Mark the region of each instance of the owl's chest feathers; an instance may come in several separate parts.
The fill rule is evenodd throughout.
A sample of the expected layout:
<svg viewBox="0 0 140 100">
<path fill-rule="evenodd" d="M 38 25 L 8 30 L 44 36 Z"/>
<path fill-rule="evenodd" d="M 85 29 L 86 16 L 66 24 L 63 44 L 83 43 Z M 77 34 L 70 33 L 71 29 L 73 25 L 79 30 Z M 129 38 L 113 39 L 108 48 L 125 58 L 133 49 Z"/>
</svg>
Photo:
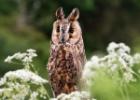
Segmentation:
<svg viewBox="0 0 140 100">
<path fill-rule="evenodd" d="M 71 47 L 64 45 L 61 46 L 57 48 L 59 49 L 55 49 L 57 50 L 51 53 L 54 53 L 53 57 L 54 56 L 53 58 L 55 59 L 53 60 L 55 64 L 54 65 L 55 69 L 60 68 L 58 69 L 62 68 L 64 70 L 68 70 L 73 67 L 75 67 L 74 60 L 73 62 L 74 58 L 73 55 L 71 51 Z"/>
<path fill-rule="evenodd" d="M 50 59 L 50 64 L 52 65 L 49 65 L 49 69 L 48 69 L 51 76 L 57 78 L 57 80 L 61 80 L 62 82 L 62 80 L 68 82 L 76 82 L 76 81 L 78 77 L 78 73 L 80 72 L 78 68 L 79 68 L 79 67 L 75 61 L 76 60 L 78 55 L 75 50 L 77 49 L 73 46 L 65 45 L 61 45 L 63 46 L 56 47 L 56 48 L 52 50 L 52 54 L 50 55 L 52 55 Z"/>
</svg>

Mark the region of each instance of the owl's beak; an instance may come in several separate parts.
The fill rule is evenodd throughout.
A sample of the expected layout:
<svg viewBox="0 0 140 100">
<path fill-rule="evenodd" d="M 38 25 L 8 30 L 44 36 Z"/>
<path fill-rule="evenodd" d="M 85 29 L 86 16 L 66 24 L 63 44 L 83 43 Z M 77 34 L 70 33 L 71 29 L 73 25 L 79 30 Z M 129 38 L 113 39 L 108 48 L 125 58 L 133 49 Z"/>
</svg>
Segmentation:
<svg viewBox="0 0 140 100">
<path fill-rule="evenodd" d="M 65 34 L 62 34 L 60 40 L 61 43 L 64 43 L 65 41 Z"/>
<path fill-rule="evenodd" d="M 65 39 L 66 31 L 67 30 L 61 29 L 61 34 L 60 41 L 61 43 L 65 43 Z"/>
<path fill-rule="evenodd" d="M 61 39 L 61 43 L 64 43 L 65 42 L 64 35 Z"/>
</svg>

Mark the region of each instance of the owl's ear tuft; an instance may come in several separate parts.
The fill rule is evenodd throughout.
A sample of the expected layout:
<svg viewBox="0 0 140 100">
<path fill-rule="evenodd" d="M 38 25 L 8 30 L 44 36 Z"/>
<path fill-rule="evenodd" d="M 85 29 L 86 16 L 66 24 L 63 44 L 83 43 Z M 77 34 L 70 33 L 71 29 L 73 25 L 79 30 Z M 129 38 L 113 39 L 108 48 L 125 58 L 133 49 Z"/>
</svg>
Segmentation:
<svg viewBox="0 0 140 100">
<path fill-rule="evenodd" d="M 79 17 L 80 13 L 78 8 L 74 8 L 68 17 L 69 20 L 72 21 L 77 20 Z"/>
<path fill-rule="evenodd" d="M 56 18 L 59 19 L 63 19 L 65 15 L 64 14 L 63 8 L 61 7 L 59 7 L 56 11 Z"/>
</svg>

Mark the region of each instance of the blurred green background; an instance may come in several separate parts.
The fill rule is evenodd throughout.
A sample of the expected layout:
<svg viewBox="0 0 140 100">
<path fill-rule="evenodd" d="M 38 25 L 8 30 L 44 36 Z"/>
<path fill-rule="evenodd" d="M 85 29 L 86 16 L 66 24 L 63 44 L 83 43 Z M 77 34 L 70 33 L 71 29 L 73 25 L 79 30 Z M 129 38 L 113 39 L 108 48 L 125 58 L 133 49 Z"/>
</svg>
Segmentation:
<svg viewBox="0 0 140 100">
<path fill-rule="evenodd" d="M 118 42 L 123 42 L 130 46 L 133 51 L 140 51 L 140 45 L 139 47 L 140 41 L 140 0 L 81 0 L 25 0 L 0 0 L 0 76 L 2 76 L 5 72 L 19 68 L 19 66 L 15 65 L 11 65 L 4 63 L 4 59 L 9 55 L 11 55 L 16 52 L 24 52 L 27 48 L 32 48 L 37 50 L 38 57 L 35 60 L 36 70 L 37 68 L 38 72 L 42 77 L 47 78 L 46 64 L 49 56 L 50 40 L 52 28 L 52 25 L 55 20 L 55 12 L 58 7 L 62 6 L 67 16 L 75 6 L 80 9 L 80 17 L 79 21 L 81 25 L 83 32 L 83 36 L 85 44 L 86 53 L 88 58 L 95 54 L 104 53 L 109 42 L 113 41 Z"/>
</svg>

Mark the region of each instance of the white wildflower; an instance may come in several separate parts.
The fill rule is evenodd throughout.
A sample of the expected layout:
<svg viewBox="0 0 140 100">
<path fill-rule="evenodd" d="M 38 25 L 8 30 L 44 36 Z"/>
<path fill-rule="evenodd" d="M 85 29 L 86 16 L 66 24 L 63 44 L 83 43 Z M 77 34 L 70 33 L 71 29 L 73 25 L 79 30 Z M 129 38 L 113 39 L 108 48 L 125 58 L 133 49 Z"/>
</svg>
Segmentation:
<svg viewBox="0 0 140 100">
<path fill-rule="evenodd" d="M 83 72 L 82 78 L 84 79 L 88 79 L 89 78 L 94 77 L 95 73 L 92 69 L 86 68 L 85 68 Z"/>
<path fill-rule="evenodd" d="M 4 85 L 4 84 L 6 81 L 6 79 L 4 78 L 0 78 L 0 86 Z"/>
<path fill-rule="evenodd" d="M 22 60 L 27 54 L 26 53 L 22 53 L 18 52 L 18 53 L 13 54 L 15 55 L 9 56 L 5 59 L 5 62 L 11 63 L 13 59 L 20 60 Z"/>
<path fill-rule="evenodd" d="M 33 66 L 32 62 L 33 58 L 37 56 L 36 51 L 37 50 L 29 49 L 24 53 L 18 52 L 11 56 L 8 56 L 5 60 L 5 62 L 12 63 L 17 60 L 20 61 L 24 65 L 25 69 L 22 69 L 14 71 L 10 71 L 5 74 L 0 80 L 0 87 L 3 89 L 0 89 L 0 98 L 3 100 L 5 100 L 5 97 L 8 100 L 25 100 L 28 96 L 29 98 L 29 100 L 34 100 L 38 99 L 38 97 L 42 99 L 47 99 L 48 95 L 47 91 L 44 86 L 44 84 L 48 83 L 48 81 L 42 78 L 34 73 L 30 71 L 29 72 L 30 67 L 34 67 Z M 36 88 L 33 89 L 34 85 Z"/>
<path fill-rule="evenodd" d="M 140 63 L 140 53 L 136 53 L 133 58 L 134 58 L 134 62 L 136 63 Z"/>
<path fill-rule="evenodd" d="M 99 62 L 100 60 L 98 56 L 93 56 L 91 59 L 91 64 L 92 62 L 94 66 L 98 67 L 99 66 Z"/>
<path fill-rule="evenodd" d="M 132 67 L 134 63 L 134 58 L 132 56 L 125 53 L 124 53 L 119 56 L 125 61 L 128 66 Z"/>
<path fill-rule="evenodd" d="M 0 95 L 4 93 L 6 91 L 7 92 L 11 92 L 13 90 L 9 88 L 3 88 L 1 89 L 0 87 Z"/>
<path fill-rule="evenodd" d="M 30 100 L 36 100 L 38 95 L 38 93 L 37 92 L 33 92 L 30 96 Z"/>
<path fill-rule="evenodd" d="M 32 62 L 32 58 L 36 57 L 37 56 L 36 51 L 37 50 L 32 49 L 28 49 L 27 52 L 23 53 L 20 53 L 20 52 L 13 54 L 15 55 L 9 56 L 5 59 L 5 62 L 9 62 L 10 63 L 13 59 L 20 60 L 24 62 Z"/>
<path fill-rule="evenodd" d="M 126 62 L 125 62 L 120 56 L 118 60 L 123 68 L 127 68 L 128 67 Z"/>
<path fill-rule="evenodd" d="M 27 52 L 31 53 L 35 53 L 37 51 L 33 49 L 27 49 Z"/>
<path fill-rule="evenodd" d="M 87 79 L 87 83 L 89 83 L 86 85 L 90 84 L 91 81 L 92 82 L 95 77 L 93 77 L 97 74 L 97 70 L 99 70 L 103 68 L 107 69 L 105 73 L 107 73 L 111 75 L 113 77 L 114 72 L 121 71 L 123 75 L 122 77 L 120 74 L 120 78 L 125 80 L 127 82 L 134 81 L 134 73 L 133 69 L 132 69 L 135 63 L 140 63 L 140 54 L 136 54 L 133 56 L 131 56 L 130 52 L 130 48 L 126 45 L 123 43 L 119 43 L 111 42 L 107 48 L 108 55 L 105 56 L 100 58 L 98 56 L 94 56 L 90 59 L 92 60 L 87 61 L 87 63 L 85 65 L 83 72 L 83 79 Z"/>
<path fill-rule="evenodd" d="M 31 81 L 33 83 L 38 84 L 43 83 L 47 83 L 48 81 L 40 77 L 32 72 L 31 72 L 27 70 L 22 69 L 20 70 L 14 71 L 10 71 L 4 75 L 4 78 L 0 80 L 0 82 L 4 80 L 5 79 L 14 80 L 19 79 L 23 81 L 23 82 L 27 82 Z"/>
<path fill-rule="evenodd" d="M 114 71 L 118 68 L 118 65 L 116 64 L 112 64 L 111 69 L 110 67 L 111 71 L 115 72 Z"/>
<path fill-rule="evenodd" d="M 92 67 L 94 63 L 90 61 L 88 61 L 85 65 L 85 67 Z"/>
<path fill-rule="evenodd" d="M 119 47 L 118 46 L 115 42 L 111 42 L 107 48 L 108 53 L 112 53 L 116 51 L 114 50 Z"/>
<path fill-rule="evenodd" d="M 130 53 L 130 48 L 123 43 L 118 43 L 118 44 L 114 42 L 111 42 L 107 48 L 108 53 L 111 54 L 116 52 L 117 53 L 118 51 L 119 54 L 124 53 Z"/>
<path fill-rule="evenodd" d="M 30 91 L 29 86 L 26 86 L 26 85 L 22 85 L 23 84 L 15 83 L 15 85 L 12 87 L 14 89 L 12 90 L 14 92 L 15 89 L 15 92 L 18 91 L 18 93 L 16 93 L 14 95 L 12 95 L 12 98 L 13 100 L 24 100 L 26 96 L 27 95 L 29 94 Z M 12 93 L 11 94 L 12 94 Z"/>
<path fill-rule="evenodd" d="M 29 50 L 31 51 L 28 50 L 28 56 L 32 58 L 37 56 L 35 49 L 34 51 L 32 50 L 33 51 Z"/>
<path fill-rule="evenodd" d="M 11 63 L 13 58 L 12 56 L 8 56 L 4 61 L 4 62 Z"/>
<path fill-rule="evenodd" d="M 37 56 L 36 51 L 37 50 L 31 49 L 27 49 L 28 55 L 28 56 L 32 58 Z"/>
<path fill-rule="evenodd" d="M 52 98 L 49 100 L 59 100 L 56 98 Z"/>
<path fill-rule="evenodd" d="M 62 93 L 56 97 L 58 98 L 56 99 L 61 100 L 69 100 L 70 98 L 70 96 L 66 94 Z"/>
<path fill-rule="evenodd" d="M 126 45 L 124 43 L 120 43 L 118 44 L 121 49 L 122 52 L 130 53 L 130 48 Z"/>
<path fill-rule="evenodd" d="M 9 100 L 24 100 L 28 95 L 29 99 L 30 100 L 35 100 L 38 98 L 36 97 L 44 98 L 46 99 L 47 97 L 47 92 L 44 87 L 43 84 L 49 83 L 48 82 L 48 81 L 44 79 L 32 72 L 24 69 L 19 69 L 21 70 L 7 72 L 0 80 L 0 97 L 2 100 L 6 100 L 3 98 L 7 98 Z M 36 88 L 32 89 L 32 86 L 36 86 Z M 41 96 L 42 94 L 42 97 Z"/>
<path fill-rule="evenodd" d="M 33 58 L 37 56 L 36 51 L 37 50 L 32 49 L 28 49 L 26 55 L 22 60 L 23 63 L 26 67 L 26 65 L 29 66 L 27 65 L 31 63 Z"/>
<path fill-rule="evenodd" d="M 4 89 L 0 89 L 0 96 L 5 90 Z"/>
<path fill-rule="evenodd" d="M 57 96 L 57 98 L 53 98 L 49 100 L 95 100 L 96 99 L 91 99 L 90 96 L 90 94 L 89 93 L 85 91 L 80 91 L 82 92 L 78 91 L 74 91 L 76 92 L 73 92 L 69 94 L 65 94 L 63 93 Z"/>
<path fill-rule="evenodd" d="M 22 62 L 27 63 L 28 62 L 32 62 L 31 58 L 30 60 L 29 57 L 28 58 L 27 56 L 23 58 L 22 61 Z"/>
<path fill-rule="evenodd" d="M 123 75 L 125 82 L 129 83 L 131 81 L 135 81 L 135 80 L 132 73 L 127 72 L 126 71 Z"/>
<path fill-rule="evenodd" d="M 100 66 L 99 63 L 99 58 L 97 56 L 93 56 L 91 60 L 86 63 L 83 71 L 82 78 L 82 79 L 87 80 L 85 81 L 89 83 L 88 80 L 89 79 L 92 77 L 94 77 L 95 73 L 93 70 Z"/>
<path fill-rule="evenodd" d="M 19 61 L 21 61 L 25 68 L 29 69 L 31 64 L 33 60 L 33 58 L 37 56 L 36 51 L 37 50 L 31 49 L 27 49 L 25 53 L 23 53 L 19 52 L 14 54 L 15 55 L 9 56 L 5 59 L 5 62 L 12 63 L 13 61 L 13 59 L 15 59 Z"/>
<path fill-rule="evenodd" d="M 19 53 L 15 53 L 12 57 L 18 60 L 19 60 L 23 59 L 26 55 L 26 53 L 22 53 L 18 52 Z"/>
</svg>

